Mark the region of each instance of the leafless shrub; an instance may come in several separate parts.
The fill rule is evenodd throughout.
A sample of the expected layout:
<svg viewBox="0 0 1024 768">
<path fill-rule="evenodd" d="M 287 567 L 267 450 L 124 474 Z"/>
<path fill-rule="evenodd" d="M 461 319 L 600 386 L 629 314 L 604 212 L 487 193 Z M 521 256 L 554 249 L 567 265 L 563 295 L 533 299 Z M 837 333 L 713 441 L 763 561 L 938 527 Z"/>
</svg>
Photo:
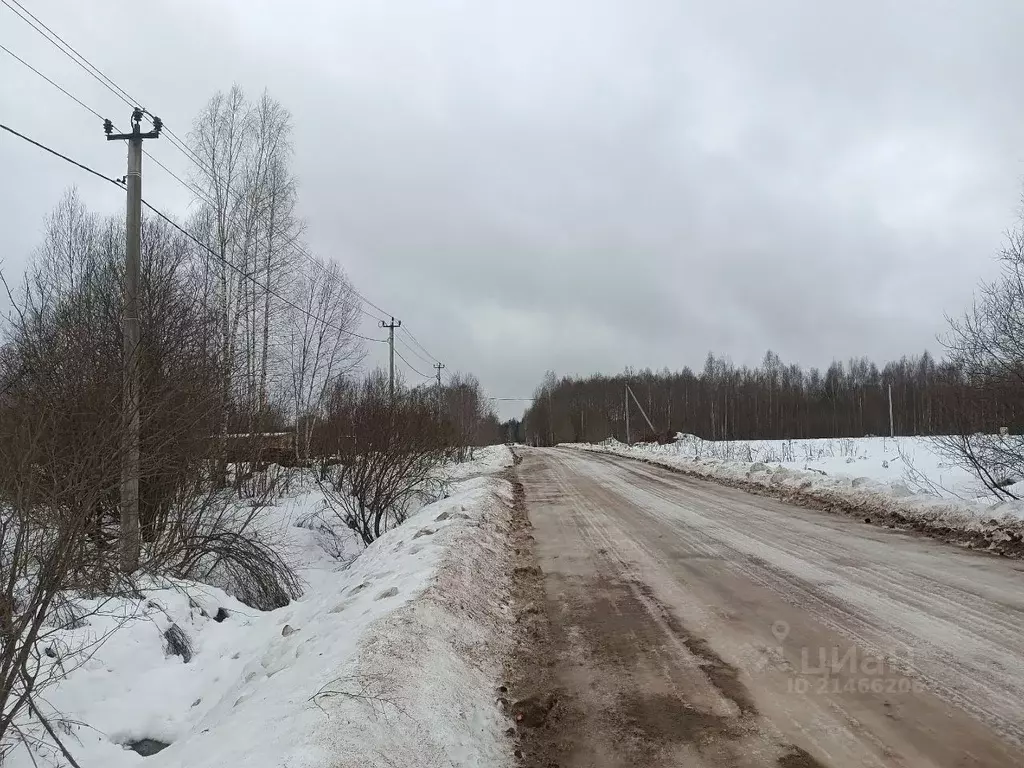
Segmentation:
<svg viewBox="0 0 1024 768">
<path fill-rule="evenodd" d="M 281 554 L 282 541 L 261 523 L 266 500 L 255 499 L 241 505 L 229 490 L 211 487 L 208 483 L 197 489 L 185 489 L 177 503 L 168 506 L 169 515 L 161 535 L 147 548 L 143 568 L 147 571 L 210 584 L 221 587 L 244 603 L 260 610 L 271 610 L 285 605 L 302 594 L 302 585 L 294 570 Z"/>
<path fill-rule="evenodd" d="M 793 442 L 792 440 L 787 440 L 782 443 L 782 461 L 787 462 L 795 462 L 795 454 Z"/>
<path fill-rule="evenodd" d="M 950 359 L 960 370 L 971 387 L 969 400 L 961 395 L 952 411 L 959 427 L 952 436 L 935 438 L 935 445 L 939 452 L 975 474 L 995 497 L 1005 499 L 1018 498 L 1007 486 L 1024 478 L 1024 437 L 1018 434 L 997 434 L 1002 426 L 1014 427 L 1011 432 L 1020 432 L 1020 415 L 1024 410 L 1024 230 L 1018 228 L 1010 233 L 1001 256 L 1002 274 L 999 279 L 981 285 L 972 306 L 962 317 L 950 319 L 950 331 L 945 340 Z M 986 428 L 980 432 L 976 427 L 978 413 L 985 418 Z"/>
<path fill-rule="evenodd" d="M 15 311 L 0 361 L 7 384 L 0 402 L 0 428 L 23 415 L 38 426 L 34 436 L 44 453 L 40 461 L 55 474 L 78 466 L 82 455 L 104 451 L 118 451 L 122 425 L 121 302 L 123 275 L 123 227 L 118 220 L 101 221 L 88 214 L 73 192 L 55 210 L 46 238 L 20 290 L 10 292 Z M 207 349 L 209 316 L 195 300 L 192 271 L 185 242 L 163 223 L 146 221 L 143 228 L 142 331 L 146 342 L 140 356 L 140 376 L 146 396 L 140 409 L 141 449 L 139 513 L 143 541 L 152 541 L 162 531 L 168 502 L 199 475 L 205 475 L 204 435 L 216 422 L 218 398 L 210 387 L 216 380 L 216 366 Z M 105 552 L 117 545 L 120 472 L 119 454 L 91 466 L 95 500 L 81 545 Z"/>
<path fill-rule="evenodd" d="M 296 521 L 296 526 L 313 532 L 320 547 L 332 557 L 338 560 L 346 560 L 351 558 L 348 544 L 349 538 L 337 532 L 335 524 L 338 520 L 338 515 L 328 508 L 322 508 L 306 514 Z"/>
<path fill-rule="evenodd" d="M 902 462 L 903 468 L 902 477 L 905 484 L 913 492 L 941 497 L 964 498 L 961 495 L 944 486 L 940 481 L 927 475 L 917 467 L 912 457 L 904 449 L 902 445 L 898 445 L 898 460 Z M 960 458 L 959 450 L 955 450 L 954 463 L 958 463 Z M 937 443 L 938 438 L 932 438 L 933 443 Z M 952 442 L 958 438 L 950 438 Z"/>
<path fill-rule="evenodd" d="M 414 392 L 396 391 L 394 398 L 389 397 L 387 381 L 381 372 L 375 372 L 359 385 L 346 385 L 335 392 L 325 424 L 324 446 L 329 450 L 318 460 L 317 475 L 329 506 L 342 522 L 358 534 L 365 545 L 371 543 L 386 530 L 405 521 L 412 504 L 428 493 L 435 471 L 444 460 L 450 447 L 430 401 Z"/>
<path fill-rule="evenodd" d="M 54 646 L 54 637 L 71 623 L 78 624 L 102 610 L 103 601 L 95 601 L 91 610 L 71 598 L 71 590 L 122 594 L 134 591 L 130 582 L 117 569 L 117 558 L 101 556 L 98 549 L 83 544 L 94 518 L 94 508 L 105 489 L 94 480 L 105 474 L 108 464 L 118 464 L 117 434 L 92 434 L 93 452 L 79 456 L 77 462 L 52 462 L 47 437 L 53 427 L 53 414 L 6 413 L 3 438 L 0 442 L 0 658 L 0 753 L 27 733 L 24 718 L 33 716 L 63 750 L 46 717 L 36 705 L 38 694 L 64 673 L 63 660 L 59 666 L 50 660 L 67 655 L 67 649 Z"/>
<path fill-rule="evenodd" d="M 463 462 L 472 460 L 475 447 L 494 444 L 502 441 L 502 431 L 493 408 L 485 398 L 479 381 L 474 375 L 455 373 L 439 391 L 435 386 L 428 395 L 432 398 L 436 398 L 438 426 L 447 445 L 446 458 L 451 461 Z"/>
<path fill-rule="evenodd" d="M 1012 500 L 1020 498 L 1009 487 L 1024 479 L 1024 437 L 1017 435 L 974 434 L 939 436 L 931 438 L 932 445 L 938 454 L 974 473 L 993 496 L 1004 500 Z"/>
<path fill-rule="evenodd" d="M 293 467 L 261 460 L 239 462 L 233 466 L 234 474 L 233 485 L 239 498 L 248 499 L 258 505 L 279 499 L 289 492 L 295 472 Z M 294 449 L 290 440 L 284 455 L 286 463 L 291 464 L 294 459 Z"/>
</svg>

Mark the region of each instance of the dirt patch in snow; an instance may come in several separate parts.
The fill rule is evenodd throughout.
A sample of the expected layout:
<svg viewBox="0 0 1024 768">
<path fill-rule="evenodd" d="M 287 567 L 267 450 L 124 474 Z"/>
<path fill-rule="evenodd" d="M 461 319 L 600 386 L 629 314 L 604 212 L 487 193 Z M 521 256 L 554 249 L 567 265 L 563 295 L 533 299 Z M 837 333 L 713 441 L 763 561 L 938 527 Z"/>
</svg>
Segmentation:
<svg viewBox="0 0 1024 768">
<path fill-rule="evenodd" d="M 701 471 L 697 463 L 691 468 L 638 455 L 604 451 L 593 451 L 599 455 L 608 455 L 637 461 L 691 477 L 709 481 L 749 493 L 779 500 L 793 505 L 857 518 L 868 524 L 884 528 L 915 532 L 954 545 L 991 554 L 1019 559 L 1024 558 L 1024 521 L 991 519 L 976 527 L 966 528 L 951 524 L 951 520 L 938 515 L 934 519 L 900 509 L 899 498 L 852 501 L 833 491 L 813 488 L 794 488 L 776 484 L 732 478 Z"/>
</svg>

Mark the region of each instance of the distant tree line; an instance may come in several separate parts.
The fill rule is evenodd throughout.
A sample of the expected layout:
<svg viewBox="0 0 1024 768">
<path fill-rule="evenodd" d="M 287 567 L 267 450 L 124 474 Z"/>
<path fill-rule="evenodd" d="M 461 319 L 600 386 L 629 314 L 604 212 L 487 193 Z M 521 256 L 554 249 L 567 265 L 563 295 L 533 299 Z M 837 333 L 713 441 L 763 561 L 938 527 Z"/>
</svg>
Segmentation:
<svg viewBox="0 0 1024 768">
<path fill-rule="evenodd" d="M 685 431 L 712 440 L 745 439 L 795 439 L 889 435 L 889 387 L 896 435 L 968 434 L 978 431 L 996 432 L 1000 426 L 1018 427 L 1024 409 L 1024 399 L 1004 391 L 996 398 L 980 384 L 976 371 L 966 372 L 962 364 L 937 360 L 928 352 L 879 365 L 865 358 L 833 363 L 825 370 L 784 363 L 777 354 L 769 350 L 758 367 L 738 366 L 709 352 L 702 371 L 626 371 L 620 375 L 558 378 L 550 371 L 535 392 L 535 400 L 520 422 L 505 422 L 506 438 L 543 445 L 561 442 L 594 442 L 610 437 L 626 441 L 625 388 L 627 382 L 655 428 L 653 435 L 636 405 L 630 401 L 631 438 L 649 440 Z"/>
</svg>

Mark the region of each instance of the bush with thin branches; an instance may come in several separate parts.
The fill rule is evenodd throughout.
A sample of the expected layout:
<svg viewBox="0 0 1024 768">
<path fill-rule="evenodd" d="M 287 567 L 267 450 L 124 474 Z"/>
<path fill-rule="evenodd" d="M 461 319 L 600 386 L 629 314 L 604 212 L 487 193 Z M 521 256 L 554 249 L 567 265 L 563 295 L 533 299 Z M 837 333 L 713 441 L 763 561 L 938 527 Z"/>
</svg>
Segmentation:
<svg viewBox="0 0 1024 768">
<path fill-rule="evenodd" d="M 430 400 L 417 393 L 398 389 L 393 397 L 389 396 L 388 381 L 379 370 L 358 384 L 344 383 L 335 389 L 321 433 L 321 442 L 324 452 L 319 458 L 316 473 L 330 508 L 345 525 L 358 534 L 364 544 L 369 544 L 390 528 L 404 521 L 413 505 L 436 497 L 443 491 L 436 470 L 445 459 L 451 444 Z"/>
<path fill-rule="evenodd" d="M 950 330 L 945 340 L 950 360 L 969 384 L 970 401 L 961 395 L 950 410 L 958 428 L 950 435 L 933 438 L 939 453 L 975 474 L 988 490 L 999 499 L 1015 499 L 1019 497 L 1009 486 L 1024 479 L 1024 388 L 1024 227 L 1010 232 L 1000 258 L 1002 273 L 996 280 L 981 284 L 971 308 L 960 317 L 950 319 Z M 976 413 L 988 414 L 987 428 L 978 431 L 976 421 L 967 416 Z M 1000 427 L 1007 427 L 1007 434 L 1000 434 Z"/>
</svg>

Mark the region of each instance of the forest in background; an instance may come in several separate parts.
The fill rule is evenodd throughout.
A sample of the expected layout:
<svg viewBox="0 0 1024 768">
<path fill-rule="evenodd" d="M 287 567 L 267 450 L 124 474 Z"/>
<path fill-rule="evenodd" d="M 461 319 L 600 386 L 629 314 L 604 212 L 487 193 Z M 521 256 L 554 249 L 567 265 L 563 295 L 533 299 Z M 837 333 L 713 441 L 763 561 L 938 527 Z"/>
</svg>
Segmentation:
<svg viewBox="0 0 1024 768">
<path fill-rule="evenodd" d="M 708 354 L 703 370 L 626 371 L 622 374 L 559 378 L 550 371 L 535 392 L 535 399 L 522 418 L 504 424 L 506 439 L 544 446 L 564 442 L 595 442 L 610 437 L 626 442 L 625 389 L 628 384 L 656 429 L 652 431 L 634 403 L 630 403 L 631 439 L 649 440 L 682 432 L 713 440 L 746 439 L 797 439 L 889 435 L 889 387 L 892 393 L 893 426 L 897 435 L 966 434 L 1009 426 L 1015 432 L 1021 414 L 1021 401 L 1004 388 L 997 392 L 980 384 L 964 365 L 950 360 L 938 361 L 928 352 L 879 365 L 865 358 L 833 362 L 825 371 L 784 362 L 769 350 L 758 367 L 736 366 L 726 358 Z"/>
</svg>

